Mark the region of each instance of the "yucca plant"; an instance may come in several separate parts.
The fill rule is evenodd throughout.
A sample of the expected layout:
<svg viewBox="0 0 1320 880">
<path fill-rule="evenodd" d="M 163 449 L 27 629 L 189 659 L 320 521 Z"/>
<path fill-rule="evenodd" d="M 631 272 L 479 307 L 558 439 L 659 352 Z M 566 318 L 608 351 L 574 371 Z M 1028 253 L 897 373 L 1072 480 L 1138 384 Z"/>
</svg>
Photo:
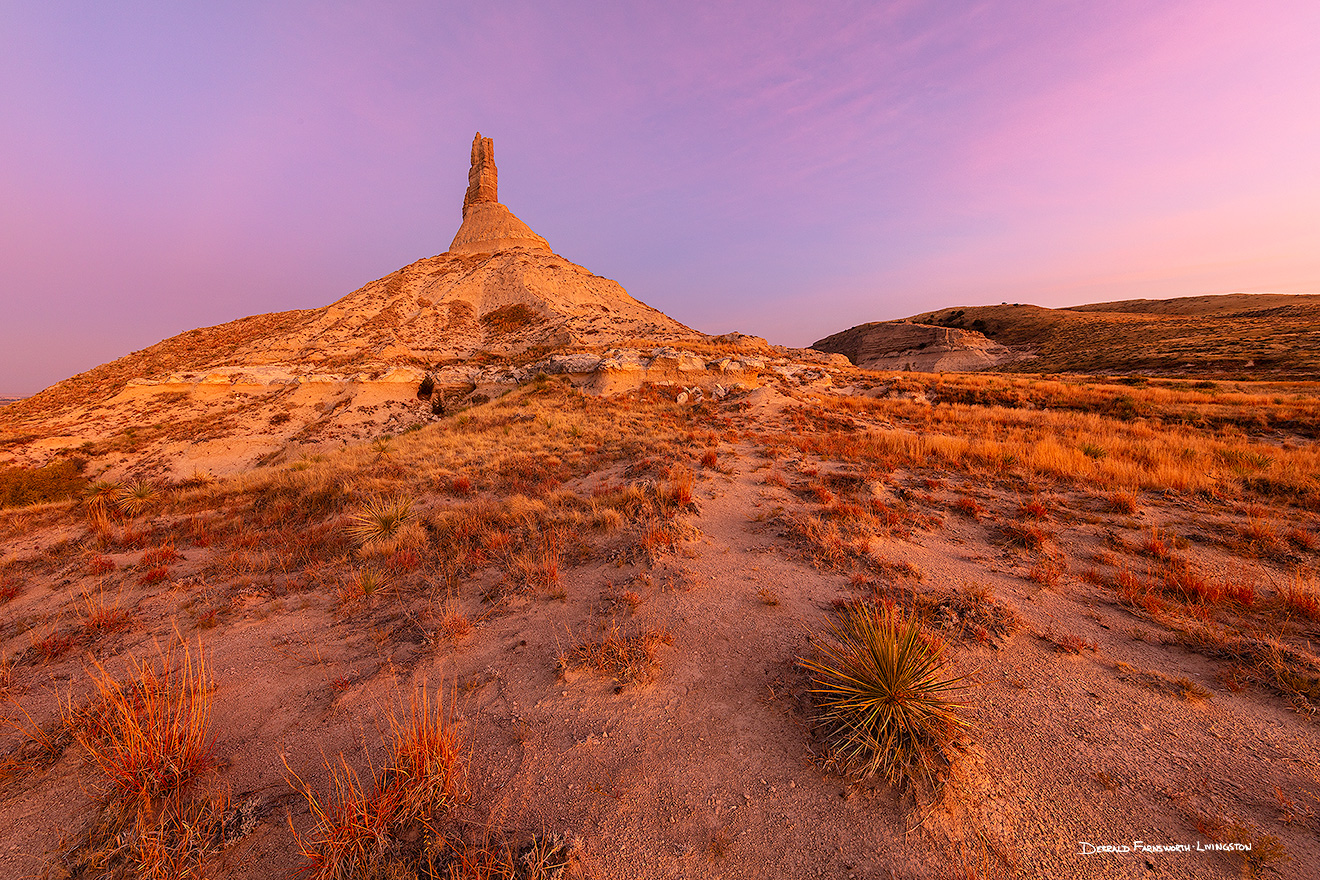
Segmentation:
<svg viewBox="0 0 1320 880">
<path fill-rule="evenodd" d="M 353 515 L 347 530 L 349 535 L 361 544 L 385 541 L 395 536 L 411 516 L 412 500 L 393 498 L 377 498 L 368 502 L 363 509 Z"/>
<path fill-rule="evenodd" d="M 116 482 L 101 480 L 88 485 L 82 500 L 90 513 L 108 513 L 117 508 L 122 487 Z"/>
<path fill-rule="evenodd" d="M 156 485 L 146 480 L 138 480 L 125 486 L 119 491 L 118 504 L 121 510 L 129 516 L 136 516 L 144 511 L 158 499 L 160 491 Z"/>
<path fill-rule="evenodd" d="M 834 759 L 848 774 L 863 778 L 880 775 L 896 786 L 933 781 L 936 771 L 948 764 L 945 747 L 952 731 L 967 724 L 960 714 L 966 706 L 955 701 L 957 692 L 965 688 L 965 676 L 948 677 L 941 647 L 923 637 L 918 619 L 891 608 L 858 605 L 847 608 L 841 620 L 832 626 L 832 638 L 819 646 L 816 658 L 798 661 L 812 676 L 811 692 L 819 710 L 818 721 L 827 732 Z"/>
</svg>

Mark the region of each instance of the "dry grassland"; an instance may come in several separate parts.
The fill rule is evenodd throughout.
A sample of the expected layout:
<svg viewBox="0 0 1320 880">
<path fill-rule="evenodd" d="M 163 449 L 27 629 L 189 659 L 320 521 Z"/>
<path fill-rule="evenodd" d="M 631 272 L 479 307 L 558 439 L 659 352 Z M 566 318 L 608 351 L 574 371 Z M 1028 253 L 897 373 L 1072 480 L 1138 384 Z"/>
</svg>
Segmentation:
<svg viewBox="0 0 1320 880">
<path fill-rule="evenodd" d="M 1305 878 L 1320 861 L 1320 582 L 1320 387 L 1306 384 L 855 374 L 850 393 L 789 388 L 684 406 L 664 387 L 603 399 L 546 378 L 414 432 L 216 481 L 202 474 L 177 485 L 79 483 L 76 498 L 0 510 L 0 692 L 7 731 L 0 745 L 1 864 L 17 877 L 425 877 L 1085 877 L 1270 875 Z M 1194 852 L 1084 854 L 1084 847 L 1137 841 L 1200 846 Z"/>
</svg>

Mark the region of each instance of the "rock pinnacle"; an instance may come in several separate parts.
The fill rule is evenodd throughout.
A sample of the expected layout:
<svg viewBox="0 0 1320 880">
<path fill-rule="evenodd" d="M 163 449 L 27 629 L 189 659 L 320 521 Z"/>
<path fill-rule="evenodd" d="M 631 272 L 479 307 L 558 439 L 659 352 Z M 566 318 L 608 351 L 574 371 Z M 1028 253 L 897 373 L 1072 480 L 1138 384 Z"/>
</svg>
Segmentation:
<svg viewBox="0 0 1320 880">
<path fill-rule="evenodd" d="M 450 253 L 494 253 L 515 248 L 523 248 L 552 253 L 549 244 L 498 201 L 497 169 L 493 157 L 493 141 L 476 132 L 471 149 L 471 164 L 468 175 L 469 184 L 465 194 L 462 211 L 463 221 L 449 248 Z"/>
<path fill-rule="evenodd" d="M 483 138 L 479 131 L 474 138 L 471 151 L 471 166 L 469 172 L 469 185 L 465 195 L 463 206 L 463 217 L 467 216 L 470 206 L 477 203 L 489 202 L 498 203 L 497 188 L 497 179 L 498 171 L 493 158 L 493 139 Z"/>
</svg>

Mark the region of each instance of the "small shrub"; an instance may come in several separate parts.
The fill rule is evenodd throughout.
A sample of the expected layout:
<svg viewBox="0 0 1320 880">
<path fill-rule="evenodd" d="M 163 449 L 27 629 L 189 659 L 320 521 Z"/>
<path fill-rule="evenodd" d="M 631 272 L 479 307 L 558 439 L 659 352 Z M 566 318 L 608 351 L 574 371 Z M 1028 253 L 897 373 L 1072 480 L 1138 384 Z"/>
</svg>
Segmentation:
<svg viewBox="0 0 1320 880">
<path fill-rule="evenodd" d="M 1018 510 L 1019 516 L 1026 519 L 1041 520 L 1048 519 L 1049 515 L 1048 507 L 1038 498 L 1032 498 L 1031 500 L 1020 502 Z"/>
<path fill-rule="evenodd" d="M 1296 527 L 1289 530 L 1287 537 L 1290 542 L 1299 549 L 1308 552 L 1314 552 L 1320 544 L 1320 541 L 1314 533 L 1305 529 Z"/>
<path fill-rule="evenodd" d="M 964 707 L 952 698 L 965 687 L 963 677 L 948 677 L 940 649 L 923 637 L 917 618 L 889 609 L 853 604 L 832 629 L 833 640 L 822 643 L 817 658 L 798 661 L 812 676 L 812 693 L 819 709 L 818 721 L 828 732 L 834 757 L 845 770 L 863 777 L 881 775 L 892 783 L 906 785 L 933 780 L 936 771 L 948 763 L 946 744 L 954 728 L 967 726 L 960 713 Z"/>
<path fill-rule="evenodd" d="M 120 491 L 117 501 L 119 507 L 127 516 L 136 516 L 144 512 L 156 502 L 160 495 L 160 489 L 152 482 L 145 480 L 138 480 L 124 486 Z"/>
<path fill-rule="evenodd" d="M 1108 586 L 1108 580 L 1104 574 L 1097 569 L 1093 568 L 1089 568 L 1080 573 L 1080 579 L 1086 583 L 1096 586 Z"/>
<path fill-rule="evenodd" d="M 388 584 L 388 579 L 382 574 L 367 568 L 363 568 L 354 571 L 351 577 L 338 588 L 338 600 L 341 605 L 351 606 L 370 598 L 383 590 Z"/>
<path fill-rule="evenodd" d="M 1157 528 L 1152 528 L 1150 532 L 1141 545 L 1140 550 L 1143 554 L 1160 559 L 1170 559 L 1173 555 L 1177 540 L 1167 532 Z"/>
<path fill-rule="evenodd" d="M 539 317 L 535 311 L 523 303 L 514 303 L 496 309 L 482 316 L 479 321 L 493 332 L 499 334 L 512 332 L 528 324 L 535 322 Z"/>
<path fill-rule="evenodd" d="M 107 574 L 115 570 L 116 566 L 114 560 L 109 556 L 98 554 L 93 554 L 89 560 L 88 565 L 89 574 L 96 576 Z"/>
<path fill-rule="evenodd" d="M 1072 654 L 1079 654 L 1085 651 L 1095 652 L 1099 649 L 1095 642 L 1084 639 L 1074 634 L 1056 634 L 1052 632 L 1047 632 L 1041 638 L 1051 643 L 1059 653 Z"/>
<path fill-rule="evenodd" d="M 31 645 L 30 652 L 43 663 L 49 663 L 59 659 L 75 646 L 74 635 L 66 631 L 53 630 L 42 635 L 34 637 Z"/>
<path fill-rule="evenodd" d="M 1033 566 L 1028 573 L 1027 578 L 1046 587 L 1052 587 L 1057 585 L 1061 576 L 1061 572 L 1059 566 L 1052 562 L 1047 561 Z"/>
<path fill-rule="evenodd" d="M 1078 448 L 1083 454 L 1090 458 L 1098 460 L 1106 458 L 1108 453 L 1104 448 L 1092 443 L 1081 443 Z"/>
<path fill-rule="evenodd" d="M 153 585 L 161 583 L 169 578 L 169 570 L 167 566 L 163 565 L 159 565 L 151 568 L 143 572 L 139 577 L 139 582 L 143 585 Z"/>
<path fill-rule="evenodd" d="M 131 622 L 131 617 L 128 611 L 122 607 L 118 600 L 112 603 L 107 601 L 103 593 L 96 594 L 84 593 L 83 598 L 84 611 L 83 626 L 89 633 L 98 634 L 118 631 L 127 628 Z"/>
<path fill-rule="evenodd" d="M 392 574 L 404 574 L 418 568 L 421 561 L 416 551 L 411 549 L 398 549 L 386 559 L 386 566 Z"/>
<path fill-rule="evenodd" d="M 1225 598 L 1240 608 L 1247 609 L 1254 607 L 1258 598 L 1255 586 L 1251 584 L 1232 582 L 1224 585 L 1223 591 Z"/>
<path fill-rule="evenodd" d="M 650 677 L 654 666 L 658 663 L 660 646 L 672 643 L 672 635 L 662 631 L 652 630 L 625 636 L 616 624 L 612 624 L 602 640 L 582 642 L 560 660 L 564 669 L 590 668 L 599 674 L 613 678 L 620 688 L 628 684 L 647 681 Z"/>
<path fill-rule="evenodd" d="M 448 637 L 456 641 L 460 640 L 468 636 L 473 628 L 467 616 L 452 603 L 447 605 L 441 618 L 440 625 Z"/>
<path fill-rule="evenodd" d="M 1135 491 L 1125 489 L 1115 491 L 1109 494 L 1108 499 L 1109 508 L 1115 512 L 1127 515 L 1135 515 L 1139 510 L 1139 500 Z"/>
<path fill-rule="evenodd" d="M 1210 697 L 1210 691 L 1203 686 L 1193 681 L 1186 677 L 1182 677 L 1175 681 L 1174 685 L 1179 695 L 1189 702 L 1200 702 Z"/>
<path fill-rule="evenodd" d="M 1320 621 L 1320 594 L 1313 581 L 1298 574 L 1293 577 L 1280 592 L 1280 599 L 1285 609 L 1290 613 L 1298 615 L 1312 621 Z"/>
<path fill-rule="evenodd" d="M 508 573 L 515 589 L 545 590 L 551 593 L 552 597 L 562 598 L 560 566 L 561 556 L 559 535 L 552 530 L 546 530 L 540 535 L 539 540 L 521 552 L 512 555 L 509 560 Z"/>
<path fill-rule="evenodd" d="M 701 466 L 708 469 L 716 469 L 718 465 L 718 457 L 717 452 L 714 448 L 705 450 L 701 459 Z"/>
<path fill-rule="evenodd" d="M 141 563 L 145 567 L 151 567 L 170 563 L 178 560 L 180 556 L 172 542 L 148 550 L 144 552 Z"/>
<path fill-rule="evenodd" d="M 817 502 L 824 506 L 828 506 L 833 505 L 836 499 L 835 495 L 828 487 L 823 484 L 818 484 L 811 489 L 812 494 Z"/>
<path fill-rule="evenodd" d="M 673 502 L 681 508 L 686 508 L 693 504 L 694 476 L 686 467 L 675 467 L 670 475 L 670 491 L 669 495 Z"/>
<path fill-rule="evenodd" d="M 25 506 L 34 504 L 59 501 L 79 496 L 88 487 L 88 481 L 82 475 L 86 460 L 79 458 L 71 458 L 53 462 L 37 468 L 14 466 L 0 468 L 0 508 Z"/>
<path fill-rule="evenodd" d="M 974 498 L 970 496 L 964 495 L 954 504 L 954 509 L 958 512 L 974 519 L 979 519 L 984 513 L 984 509 L 980 503 Z"/>
<path fill-rule="evenodd" d="M 1037 525 L 1009 523 L 1002 527 L 1002 532 L 1011 544 L 1034 550 L 1039 548 L 1055 537 L 1054 532 Z"/>
<path fill-rule="evenodd" d="M 763 604 L 773 607 L 779 605 L 779 598 L 777 594 L 768 587 L 762 587 L 758 589 L 757 594 Z"/>
</svg>

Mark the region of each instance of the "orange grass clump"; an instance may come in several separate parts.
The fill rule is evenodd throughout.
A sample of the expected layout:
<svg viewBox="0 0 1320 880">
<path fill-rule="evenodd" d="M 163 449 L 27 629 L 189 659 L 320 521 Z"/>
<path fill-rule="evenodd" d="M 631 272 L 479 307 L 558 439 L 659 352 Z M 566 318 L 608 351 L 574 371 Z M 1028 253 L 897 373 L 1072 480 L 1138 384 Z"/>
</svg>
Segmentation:
<svg viewBox="0 0 1320 880">
<path fill-rule="evenodd" d="M 694 476 L 689 469 L 678 467 L 671 472 L 671 499 L 681 508 L 686 508 L 693 503 Z"/>
<path fill-rule="evenodd" d="M 406 716 L 390 715 L 392 742 L 389 764 L 379 771 L 372 768 L 365 781 L 340 753 L 337 764 L 327 761 L 330 792 L 324 801 L 285 763 L 292 782 L 305 798 L 316 824 L 306 835 L 293 828 L 302 855 L 309 861 L 303 872 L 316 880 L 338 880 L 345 877 L 367 876 L 385 853 L 396 832 L 415 823 L 434 833 L 434 821 L 458 803 L 461 789 L 460 741 L 443 716 L 440 705 L 424 693 L 413 698 Z"/>
<path fill-rule="evenodd" d="M 185 643 L 177 653 L 174 649 L 160 651 L 154 662 L 131 660 L 129 674 L 121 683 L 98 662 L 90 673 L 97 695 L 89 709 L 75 708 L 70 700 L 64 709 L 65 722 L 98 769 L 116 792 L 147 798 L 172 791 L 212 765 L 212 742 L 208 731 L 213 691 L 200 648 L 194 656 Z"/>
<path fill-rule="evenodd" d="M 651 677 L 653 667 L 658 663 L 660 646 L 672 644 L 673 636 L 666 631 L 650 630 L 630 635 L 623 634 L 617 624 L 613 624 L 600 642 L 583 642 L 559 660 L 564 669 L 590 668 L 602 675 L 612 677 L 621 687 L 627 684 L 643 682 Z"/>
</svg>

